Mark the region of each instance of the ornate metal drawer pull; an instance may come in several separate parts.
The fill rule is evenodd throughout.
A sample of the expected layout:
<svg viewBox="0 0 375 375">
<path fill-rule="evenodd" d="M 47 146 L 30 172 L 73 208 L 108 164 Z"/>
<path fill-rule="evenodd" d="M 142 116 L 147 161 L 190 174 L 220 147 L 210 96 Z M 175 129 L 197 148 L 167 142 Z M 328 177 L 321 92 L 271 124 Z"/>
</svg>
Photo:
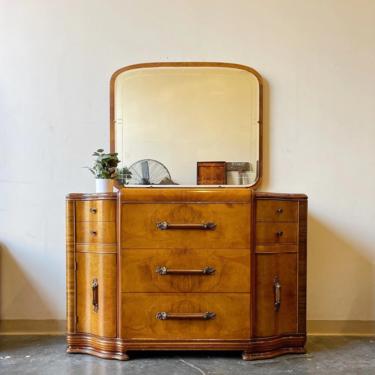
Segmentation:
<svg viewBox="0 0 375 375">
<path fill-rule="evenodd" d="M 164 275 L 210 275 L 214 273 L 216 271 L 215 268 L 209 266 L 205 267 L 202 269 L 176 269 L 168 268 L 165 266 L 158 266 L 154 272 L 158 273 L 163 276 Z"/>
<path fill-rule="evenodd" d="M 280 231 L 276 232 L 277 237 L 279 237 L 283 236 L 284 232 L 283 234 L 283 231 Z"/>
<path fill-rule="evenodd" d="M 96 236 L 97 235 L 97 231 L 91 230 L 90 233 L 91 235 Z"/>
<path fill-rule="evenodd" d="M 92 303 L 94 312 L 98 312 L 99 307 L 98 298 L 98 281 L 95 277 L 95 279 L 93 279 L 91 283 L 92 293 Z"/>
<path fill-rule="evenodd" d="M 162 312 L 158 312 L 156 315 L 156 319 L 161 320 L 209 320 L 215 318 L 216 314 L 214 312 L 194 313 L 174 313 Z"/>
<path fill-rule="evenodd" d="M 274 305 L 275 311 L 279 311 L 281 304 L 281 285 L 279 280 L 278 277 L 275 277 L 274 282 Z"/>
<path fill-rule="evenodd" d="M 277 214 L 279 214 L 283 213 L 283 208 L 278 208 L 276 211 Z"/>
<path fill-rule="evenodd" d="M 156 224 L 157 228 L 161 230 L 176 229 L 190 229 L 207 230 L 211 230 L 215 229 L 216 225 L 215 223 L 211 222 L 204 223 L 200 224 L 174 224 L 164 221 Z"/>
<path fill-rule="evenodd" d="M 91 213 L 96 214 L 97 213 L 97 209 L 96 208 L 92 208 L 91 206 L 90 211 Z"/>
</svg>

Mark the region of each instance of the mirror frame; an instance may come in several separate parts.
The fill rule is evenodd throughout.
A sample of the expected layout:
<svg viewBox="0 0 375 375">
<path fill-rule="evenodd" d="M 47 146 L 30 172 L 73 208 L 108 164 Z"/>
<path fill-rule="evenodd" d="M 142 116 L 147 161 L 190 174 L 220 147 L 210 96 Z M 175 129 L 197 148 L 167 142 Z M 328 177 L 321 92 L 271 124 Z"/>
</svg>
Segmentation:
<svg viewBox="0 0 375 375">
<path fill-rule="evenodd" d="M 115 82 L 117 77 L 122 73 L 130 70 L 150 68 L 165 67 L 213 67 L 228 68 L 244 70 L 254 75 L 257 79 L 259 86 L 259 154 L 258 173 L 255 182 L 251 185 L 209 185 L 211 187 L 219 187 L 223 188 L 227 187 L 236 188 L 251 188 L 256 189 L 261 182 L 263 174 L 263 85 L 261 75 L 254 69 L 248 66 L 234 63 L 212 62 L 152 62 L 150 63 L 142 63 L 125 66 L 115 71 L 112 75 L 110 81 L 110 151 L 111 153 L 115 152 Z M 150 187 L 159 188 L 166 188 L 171 187 L 175 188 L 182 187 L 187 187 L 182 185 L 150 185 Z M 206 187 L 207 185 L 191 185 L 192 188 Z M 118 186 L 116 182 L 115 186 L 118 188 L 123 188 L 124 186 Z M 136 187 L 132 185 L 131 187 Z"/>
</svg>

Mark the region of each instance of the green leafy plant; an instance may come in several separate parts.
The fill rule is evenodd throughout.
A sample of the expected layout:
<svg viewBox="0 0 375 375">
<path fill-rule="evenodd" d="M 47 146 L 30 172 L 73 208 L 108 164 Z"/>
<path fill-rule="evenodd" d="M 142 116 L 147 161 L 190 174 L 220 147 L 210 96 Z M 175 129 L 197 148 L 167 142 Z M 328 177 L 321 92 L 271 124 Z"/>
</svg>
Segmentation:
<svg viewBox="0 0 375 375">
<path fill-rule="evenodd" d="M 130 177 L 131 179 L 132 173 L 127 167 L 117 168 L 117 180 L 120 184 L 125 185 L 127 185 L 129 182 Z"/>
<path fill-rule="evenodd" d="M 96 157 L 93 167 L 87 167 L 91 172 L 97 179 L 115 179 L 118 175 L 118 171 L 117 167 L 120 161 L 118 158 L 118 153 L 105 153 L 103 149 L 99 149 L 91 155 Z"/>
</svg>

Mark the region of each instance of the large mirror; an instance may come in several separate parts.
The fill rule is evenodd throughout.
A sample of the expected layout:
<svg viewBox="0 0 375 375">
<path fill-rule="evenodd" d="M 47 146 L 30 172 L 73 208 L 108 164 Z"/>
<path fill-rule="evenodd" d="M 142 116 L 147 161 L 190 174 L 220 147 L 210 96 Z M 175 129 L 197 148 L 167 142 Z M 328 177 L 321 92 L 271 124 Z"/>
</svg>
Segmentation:
<svg viewBox="0 0 375 375">
<path fill-rule="evenodd" d="M 122 167 L 121 183 L 128 185 L 239 185 L 254 186 L 260 181 L 262 166 L 261 152 L 262 118 L 262 88 L 260 75 L 251 68 L 235 64 L 213 63 L 152 63 L 129 66 L 121 69 L 114 73 L 111 80 L 111 152 L 118 152 Z"/>
</svg>

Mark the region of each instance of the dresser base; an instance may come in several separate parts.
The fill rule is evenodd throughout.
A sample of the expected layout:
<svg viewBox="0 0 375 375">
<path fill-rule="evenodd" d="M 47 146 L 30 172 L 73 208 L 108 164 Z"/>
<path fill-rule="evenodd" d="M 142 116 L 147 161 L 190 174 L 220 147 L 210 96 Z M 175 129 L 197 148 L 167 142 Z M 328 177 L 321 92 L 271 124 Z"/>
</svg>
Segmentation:
<svg viewBox="0 0 375 375">
<path fill-rule="evenodd" d="M 259 340 L 228 340 L 222 341 L 218 340 L 162 341 L 149 341 L 141 340 L 133 341 L 98 337 L 93 335 L 81 334 L 68 334 L 67 339 L 68 346 L 66 352 L 71 353 L 89 354 L 101 358 L 108 359 L 129 360 L 128 351 L 150 350 L 157 350 L 161 351 L 184 350 L 199 351 L 203 350 L 212 351 L 243 351 L 242 356 L 242 360 L 252 360 L 267 359 L 286 354 L 302 354 L 306 352 L 304 347 L 306 339 L 305 335 L 298 335 L 266 338 Z"/>
</svg>

